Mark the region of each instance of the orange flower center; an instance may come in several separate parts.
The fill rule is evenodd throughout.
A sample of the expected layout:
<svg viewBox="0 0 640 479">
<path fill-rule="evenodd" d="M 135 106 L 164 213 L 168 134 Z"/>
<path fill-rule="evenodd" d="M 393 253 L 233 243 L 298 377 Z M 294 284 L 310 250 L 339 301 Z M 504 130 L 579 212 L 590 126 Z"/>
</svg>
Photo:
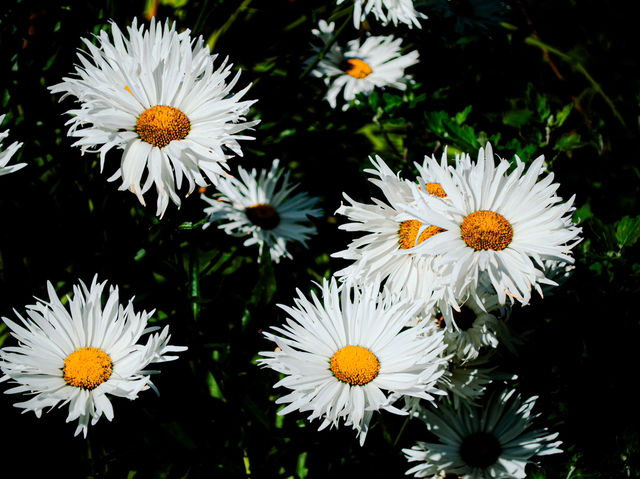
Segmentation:
<svg viewBox="0 0 640 479">
<path fill-rule="evenodd" d="M 108 380 L 112 373 L 112 362 L 110 357 L 102 349 L 90 347 L 83 347 L 73 352 L 64 359 L 63 378 L 69 385 L 89 390 L 93 390 L 98 386 Z"/>
<path fill-rule="evenodd" d="M 423 223 L 417 220 L 410 220 L 401 222 L 398 234 L 400 247 L 403 249 L 413 248 L 427 239 L 446 230 L 445 229 L 432 225 L 425 228 L 417 239 L 417 245 L 416 242 L 416 238 L 421 227 L 422 227 Z"/>
<path fill-rule="evenodd" d="M 245 213 L 248 219 L 254 224 L 265 230 L 271 230 L 277 227 L 280 222 L 280 216 L 274 207 L 269 204 L 256 204 L 245 209 Z"/>
<path fill-rule="evenodd" d="M 372 73 L 372 69 L 367 63 L 360 59 L 356 58 L 351 58 L 345 60 L 342 64 L 342 70 L 349 75 L 353 77 L 358 79 L 362 79 L 366 77 Z"/>
<path fill-rule="evenodd" d="M 491 211 L 482 210 L 472 213 L 465 217 L 461 225 L 461 236 L 467 245 L 477 251 L 482 250 L 489 250 L 500 251 L 508 247 L 512 240 L 513 236 L 513 228 L 507 219 L 501 215 Z"/>
<path fill-rule="evenodd" d="M 142 140 L 156 147 L 162 148 L 168 145 L 171 141 L 184 139 L 190 131 L 190 122 L 186 115 L 178 109 L 174 107 L 163 105 L 158 105 L 145 110 L 138 118 L 136 125 L 136 131 Z"/>
<path fill-rule="evenodd" d="M 380 363 L 376 356 L 369 350 L 361 346 L 354 346 L 348 345 L 338 350 L 330 359 L 330 369 L 335 377 L 341 381 L 353 385 L 364 385 L 370 382 L 378 375 L 380 368 Z"/>
<path fill-rule="evenodd" d="M 442 187 L 440 183 L 427 183 L 426 185 L 426 189 L 429 194 L 436 196 L 440 198 L 444 198 L 448 196 L 447 195 Z"/>
</svg>

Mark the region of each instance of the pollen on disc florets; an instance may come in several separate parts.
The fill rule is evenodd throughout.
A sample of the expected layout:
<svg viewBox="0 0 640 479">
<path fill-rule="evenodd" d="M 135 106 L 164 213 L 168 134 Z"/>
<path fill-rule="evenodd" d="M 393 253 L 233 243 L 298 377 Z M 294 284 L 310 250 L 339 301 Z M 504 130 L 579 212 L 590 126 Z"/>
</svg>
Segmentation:
<svg viewBox="0 0 640 479">
<path fill-rule="evenodd" d="M 477 251 L 482 250 L 489 250 L 500 251 L 508 247 L 513 238 L 513 228 L 509 221 L 503 216 L 494 212 L 485 210 L 481 210 L 472 213 L 465 217 L 461 225 L 461 235 L 466 244 Z"/>
<path fill-rule="evenodd" d="M 422 227 L 423 223 L 417 220 L 409 220 L 401 222 L 398 234 L 400 247 L 403 249 L 410 249 L 431 237 L 446 230 L 432 224 L 423 230 L 418 239 L 416 245 L 416 238 L 421 227 Z"/>
<path fill-rule="evenodd" d="M 480 431 L 471 434 L 463 439 L 461 444 L 459 453 L 462 460 L 468 465 L 474 468 L 484 469 L 496 463 L 502 452 L 502 447 L 499 441 L 493 434 Z"/>
<path fill-rule="evenodd" d="M 89 390 L 93 390 L 98 386 L 108 380 L 112 373 L 112 362 L 110 357 L 101 348 L 88 347 L 84 347 L 74 351 L 65 358 L 63 370 L 63 378 L 69 385 Z"/>
<path fill-rule="evenodd" d="M 178 140 L 183 140 L 189 134 L 191 125 L 187 116 L 181 111 L 175 107 L 163 105 L 158 105 L 145 110 L 138 118 L 136 124 L 136 131 L 142 140 L 156 147 L 162 148 L 168 145 L 171 141 Z"/>
<path fill-rule="evenodd" d="M 373 72 L 369 64 L 358 58 L 350 58 L 344 60 L 341 65 L 341 69 L 346 73 L 354 78 L 361 79 L 365 78 Z"/>
<path fill-rule="evenodd" d="M 426 183 L 425 187 L 426 187 L 427 192 L 432 195 L 436 196 L 440 198 L 445 198 L 448 196 L 447 195 L 440 183 Z"/>
<path fill-rule="evenodd" d="M 280 222 L 280 216 L 275 208 L 269 204 L 255 204 L 245 209 L 245 213 L 248 219 L 255 225 L 265 230 L 271 230 L 276 228 Z"/>
<path fill-rule="evenodd" d="M 337 379 L 351 385 L 364 385 L 372 381 L 378 375 L 380 368 L 380 364 L 378 359 L 367 347 L 347 345 L 336 352 L 330 359 L 330 370 Z"/>
</svg>

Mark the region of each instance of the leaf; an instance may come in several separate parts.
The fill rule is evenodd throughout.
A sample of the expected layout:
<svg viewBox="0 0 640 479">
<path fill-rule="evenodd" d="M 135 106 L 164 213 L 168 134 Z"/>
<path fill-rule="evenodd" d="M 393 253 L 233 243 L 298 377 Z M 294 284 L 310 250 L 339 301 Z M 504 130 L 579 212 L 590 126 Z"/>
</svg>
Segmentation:
<svg viewBox="0 0 640 479">
<path fill-rule="evenodd" d="M 226 402 L 226 399 L 222 393 L 220 388 L 213 374 L 209 371 L 207 375 L 207 382 L 209 390 L 210 396 L 217 399 L 221 400 L 222 402 Z"/>
<path fill-rule="evenodd" d="M 502 120 L 503 124 L 514 127 L 519 128 L 529 122 L 533 114 L 532 110 L 526 109 L 520 109 L 518 110 L 512 110 L 505 113 Z"/>
<path fill-rule="evenodd" d="M 582 145 L 581 138 L 579 134 L 575 132 L 571 132 L 562 136 L 556 143 L 553 148 L 554 150 L 561 151 L 570 151 L 579 147 Z"/>
<path fill-rule="evenodd" d="M 626 216 L 617 222 L 616 226 L 615 236 L 620 248 L 631 246 L 637 242 L 640 237 L 640 216 L 633 218 Z"/>
</svg>

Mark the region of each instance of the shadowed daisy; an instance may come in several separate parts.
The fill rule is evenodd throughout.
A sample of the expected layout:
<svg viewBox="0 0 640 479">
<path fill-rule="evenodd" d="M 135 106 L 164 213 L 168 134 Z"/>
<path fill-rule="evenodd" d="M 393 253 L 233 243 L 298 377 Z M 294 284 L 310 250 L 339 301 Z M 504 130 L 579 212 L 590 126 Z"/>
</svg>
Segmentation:
<svg viewBox="0 0 640 479">
<path fill-rule="evenodd" d="M 123 150 L 120 166 L 108 181 L 123 180 L 119 189 L 132 191 L 144 206 L 144 195 L 154 184 L 158 194 L 156 215 L 163 216 L 170 200 L 179 206 L 182 201 L 176 191 L 180 189 L 184 179 L 189 184 L 187 195 L 197 186 L 207 186 L 206 178 L 215 184 L 226 168 L 231 152 L 243 156 L 238 141 L 251 138 L 237 133 L 254 125 L 257 121 L 246 122 L 244 117 L 253 101 L 241 101 L 249 87 L 232 94 L 241 72 L 232 76 L 231 66 L 226 59 L 215 69 L 214 62 L 216 55 L 211 55 L 202 38 L 192 39 L 189 30 L 179 33 L 167 22 L 164 26 L 153 19 L 148 30 L 138 25 L 136 19 L 128 29 L 128 38 L 112 23 L 112 41 L 104 30 L 97 37 L 100 46 L 94 46 L 88 39 L 82 39 L 88 50 L 79 53 L 80 65 L 76 67 L 75 76 L 49 88 L 51 92 L 75 96 L 81 108 L 70 110 L 69 136 L 79 139 L 73 144 L 83 151 L 99 152 L 102 171 L 107 153 L 114 147 Z"/>
<path fill-rule="evenodd" d="M 419 55 L 415 50 L 403 55 L 401 51 L 401 39 L 395 39 L 391 36 L 369 36 L 362 42 L 358 39 L 349 41 L 345 49 L 335 44 L 326 52 L 311 73 L 314 77 L 323 78 L 328 90 L 325 96 L 332 108 L 336 108 L 338 95 L 342 90 L 345 103 L 341 109 L 348 109 L 351 101 L 355 99 L 358 92 L 368 96 L 375 88 L 392 87 L 401 90 L 405 90 L 410 77 L 404 74 L 404 69 L 417 63 Z M 334 23 L 329 24 L 320 20 L 319 29 L 314 29 L 313 33 L 326 44 L 334 29 Z M 324 47 L 313 47 L 317 53 Z"/>
<path fill-rule="evenodd" d="M 21 324 L 2 318 L 20 344 L 0 349 L 0 367 L 4 375 L 1 380 L 18 384 L 5 393 L 33 395 L 32 399 L 14 404 L 24 412 L 32 410 L 40 418 L 43 409 L 69 404 L 68 422 L 78 420 L 75 436 L 82 432 L 86 438 L 89 421 L 94 425 L 103 414 L 110 422 L 115 415 L 108 394 L 136 400 L 139 391 L 153 387 L 149 375 L 158 371 L 144 370 L 150 364 L 177 359 L 167 353 L 184 351 L 188 348 L 169 345 L 168 327 L 147 337 L 146 344 L 137 344 L 141 337 L 161 328 L 146 326 L 152 312 L 135 313 L 131 301 L 124 308 L 119 302 L 118 288 L 111 287 L 103 308 L 102 298 L 106 282 L 98 283 L 95 277 L 89 289 L 83 282 L 73 288 L 74 293 L 66 308 L 58 298 L 52 285 L 48 283 L 49 302 L 38 300 L 37 304 L 26 306 L 28 320 L 16 313 Z"/>
<path fill-rule="evenodd" d="M 258 175 L 255 169 L 250 172 L 238 167 L 239 178 L 229 177 L 221 179 L 217 187 L 220 192 L 215 198 L 201 197 L 211 205 L 203 210 L 209 217 L 209 221 L 204 227 L 210 226 L 212 222 L 219 220 L 226 221 L 218 227 L 231 235 L 242 237 L 248 236 L 243 245 L 248 246 L 259 244 L 259 258 L 261 258 L 263 249 L 266 244 L 270 252 L 271 259 L 277 263 L 283 257 L 293 258 L 287 248 L 287 242 L 296 241 L 306 246 L 306 240 L 317 230 L 310 224 L 309 217 L 320 217 L 323 213 L 321 209 L 313 208 L 319 199 L 310 197 L 305 193 L 291 194 L 298 186 L 289 182 L 289 173 L 279 169 L 279 160 L 273 160 L 270 170 L 262 169 Z"/>
<path fill-rule="evenodd" d="M 398 414 L 407 414 L 391 404 L 402 396 L 406 395 L 433 401 L 433 394 L 443 394 L 435 385 L 447 360 L 441 357 L 444 346 L 441 333 L 431 328 L 432 334 L 427 334 L 426 326 L 405 327 L 409 318 L 415 315 L 421 304 L 379 294 L 380 284 L 375 281 L 358 289 L 348 284 L 339 289 L 334 278 L 330 283 L 325 280 L 322 286 L 322 301 L 312 293 L 311 300 L 306 299 L 299 290 L 294 307 L 279 305 L 290 315 L 283 327 L 272 328 L 280 335 L 265 333 L 266 337 L 277 344 L 276 351 L 262 351 L 260 364 L 287 375 L 273 387 L 285 387 L 293 391 L 275 402 L 288 404 L 279 414 L 285 414 L 297 410 L 303 412 L 310 411 L 309 420 L 321 418 L 320 430 L 330 426 L 337 427 L 341 421 L 357 430 L 361 446 L 365 440 L 373 412 L 382 409 Z"/>
<path fill-rule="evenodd" d="M 361 22 L 363 22 L 368 15 L 373 14 L 378 21 L 385 25 L 392 22 L 395 27 L 399 22 L 408 25 L 410 29 L 414 26 L 421 28 L 419 20 L 427 18 L 425 15 L 416 11 L 414 5 L 414 0 L 355 0 L 354 5 L 353 19 L 355 28 L 359 28 Z M 345 0 L 337 0 L 337 4 L 341 4 Z"/>
<path fill-rule="evenodd" d="M 26 163 L 20 163 L 7 166 L 8 163 L 16 152 L 22 145 L 22 142 L 14 142 L 5 149 L 2 149 L 2 141 L 9 135 L 9 129 L 4 131 L 0 132 L 0 176 L 2 176 L 16 171 L 26 166 Z M 0 124 L 1 126 L 5 116 L 4 114 L 0 116 Z"/>
<path fill-rule="evenodd" d="M 557 433 L 551 434 L 545 429 L 531 429 L 531 422 L 537 416 L 531 413 L 537 397 L 532 397 L 524 401 L 513 390 L 490 396 L 486 406 L 457 410 L 445 403 L 436 409 L 424 410 L 421 416 L 430 432 L 438 438 L 439 442 L 435 443 L 419 442 L 412 448 L 403 450 L 409 462 L 420 462 L 406 472 L 407 476 L 413 473 L 415 477 L 458 477 L 462 479 L 520 478 L 526 477 L 525 468 L 533 456 L 543 456 L 562 452 L 559 448 L 561 441 L 556 441 Z"/>
<path fill-rule="evenodd" d="M 412 188 L 414 203 L 404 207 L 408 214 L 423 223 L 440 227 L 443 231 L 406 252 L 417 255 L 439 255 L 439 266 L 452 265 L 452 283 L 455 297 L 463 299 L 469 295 L 476 296 L 481 273 L 485 272 L 497 294 L 500 304 L 504 304 L 507 296 L 524 304 L 529 303 L 532 287 L 541 292 L 541 284 L 557 284 L 545 276 L 545 259 L 573 263 L 571 249 L 578 243 L 581 230 L 572 221 L 573 197 L 564 203 L 555 193 L 559 186 L 550 174 L 538 181 L 539 176 L 544 172 L 544 160 L 542 156 L 532 162 L 525 173 L 525 165 L 516 155 L 516 168 L 507 175 L 511 163 L 501 159 L 496 167 L 491 147 L 488 143 L 486 150 L 481 148 L 477 163 L 470 168 L 459 170 L 451 167 L 447 170 L 433 168 L 434 175 L 447 193 L 446 201 L 428 195 L 418 187 Z"/>
</svg>

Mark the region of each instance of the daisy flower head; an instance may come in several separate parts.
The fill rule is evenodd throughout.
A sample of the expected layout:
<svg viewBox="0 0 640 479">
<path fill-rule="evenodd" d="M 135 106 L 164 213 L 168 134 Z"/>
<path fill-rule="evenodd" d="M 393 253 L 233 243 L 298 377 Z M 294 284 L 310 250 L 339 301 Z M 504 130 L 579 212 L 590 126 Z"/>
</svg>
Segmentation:
<svg viewBox="0 0 640 479">
<path fill-rule="evenodd" d="M 354 0 L 354 9 L 353 18 L 355 28 L 359 28 L 361 22 L 363 22 L 369 14 L 373 14 L 378 21 L 385 25 L 391 22 L 396 26 L 400 23 L 404 23 L 411 28 L 415 25 L 418 28 L 422 28 L 418 20 L 428 18 L 423 14 L 415 10 L 414 0 Z M 337 0 L 337 4 L 341 4 L 345 0 Z"/>
<path fill-rule="evenodd" d="M 322 282 L 322 300 L 312 293 L 310 301 L 299 291 L 293 307 L 279 305 L 289 316 L 285 325 L 272 328 L 277 334 L 266 332 L 265 336 L 277 345 L 275 351 L 262 351 L 260 364 L 287 375 L 273 387 L 286 387 L 292 391 L 275 402 L 288 404 L 279 414 L 286 414 L 296 410 L 303 412 L 310 411 L 309 420 L 321 418 L 320 430 L 328 426 L 337 427 L 341 421 L 356 430 L 363 445 L 373 413 L 381 409 L 398 414 L 407 414 L 391 404 L 404 395 L 432 401 L 435 394 L 443 394 L 435 385 L 442 373 L 446 360 L 440 356 L 445 347 L 441 333 L 425 334 L 425 326 L 406 327 L 407 321 L 420 308 L 420 304 L 406 299 L 392 301 L 389 295 L 381 294 L 379 280 L 361 287 L 345 284 L 339 288 L 336 280 Z"/>
<path fill-rule="evenodd" d="M 439 443 L 419 442 L 410 449 L 402 449 L 408 461 L 420 463 L 407 471 L 407 475 L 412 474 L 416 477 L 442 477 L 451 474 L 463 479 L 522 478 L 526 476 L 525 468 L 533 456 L 542 456 L 563 452 L 558 448 L 562 441 L 556 441 L 557 433 L 548 433 L 547 429 L 532 429 L 532 420 L 538 415 L 531 413 L 537 397 L 532 397 L 523 401 L 514 389 L 490 396 L 486 406 L 457 410 L 447 403 L 442 405 L 436 410 L 428 409 L 421 417 L 425 422 L 429 431 L 437 436 Z"/>
<path fill-rule="evenodd" d="M 401 39 L 395 39 L 391 36 L 369 36 L 362 42 L 358 39 L 349 41 L 345 49 L 335 44 L 327 51 L 312 71 L 312 75 L 318 78 L 323 78 L 328 90 L 325 97 L 333 109 L 337 107 L 337 98 L 341 91 L 345 103 L 341 109 L 347 110 L 357 94 L 362 93 L 367 96 L 376 88 L 392 87 L 404 91 L 411 78 L 403 73 L 406 68 L 417 63 L 419 55 L 416 49 L 406 54 L 401 53 Z M 312 31 L 325 44 L 334 28 L 334 23 L 321 22 L 319 29 Z M 320 51 L 321 47 L 313 47 L 316 52 Z"/>
<path fill-rule="evenodd" d="M 312 208 L 318 203 L 318 198 L 310 197 L 305 193 L 291 194 L 297 188 L 297 184 L 291 184 L 289 178 L 290 172 L 279 168 L 279 160 L 275 159 L 269 170 L 263 169 L 258 174 L 254 168 L 250 173 L 241 167 L 238 168 L 239 178 L 229 176 L 221 179 L 217 185 L 219 193 L 214 199 L 203 195 L 203 199 L 210 205 L 203 210 L 209 217 L 205 228 L 220 219 L 227 222 L 218 226 L 228 234 L 236 236 L 249 236 L 244 243 L 245 247 L 258 243 L 260 260 L 265 245 L 269 248 L 271 260 L 278 263 L 281 257 L 293 258 L 287 248 L 287 242 L 296 241 L 306 246 L 306 240 L 317 231 L 310 223 L 310 217 L 320 217 L 324 212 L 318 208 Z"/>
<path fill-rule="evenodd" d="M 26 163 L 20 163 L 7 166 L 8 163 L 16 152 L 23 144 L 19 142 L 14 142 L 5 149 L 2 149 L 2 141 L 9 135 L 9 130 L 0 131 L 0 177 L 18 170 L 26 166 Z M 0 115 L 0 125 L 1 125 L 5 117 L 4 113 L 3 115 Z"/>
<path fill-rule="evenodd" d="M 406 253 L 437 255 L 442 266 L 451 265 L 452 283 L 455 297 L 464 299 L 468 296 L 476 296 L 481 273 L 486 273 L 498 297 L 500 304 L 504 304 L 507 296 L 524 304 L 529 303 L 532 287 L 541 293 L 541 284 L 557 284 L 545 276 L 545 259 L 573 263 L 571 250 L 580 240 L 581 229 L 572 222 L 574 196 L 564 203 L 555 193 L 560 184 L 553 183 L 553 173 L 537 181 L 544 172 L 544 156 L 532 161 L 525 174 L 525 164 L 516 156 L 514 169 L 509 174 L 510 164 L 506 159 L 495 163 L 491 146 L 487 144 L 486 149 L 481 148 L 477 162 L 469 169 L 431 168 L 437 179 L 447 193 L 446 201 L 427 195 L 418 187 L 413 188 L 414 203 L 403 207 L 408 214 L 421 222 L 439 227 L 444 230 Z M 431 164 L 436 160 L 428 159 Z"/>
<path fill-rule="evenodd" d="M 348 203 L 340 206 L 336 213 L 346 216 L 350 222 L 338 227 L 343 230 L 358 232 L 365 234 L 351 242 L 345 250 L 333 254 L 332 256 L 354 261 L 351 265 L 337 272 L 336 276 L 344 280 L 352 280 L 365 283 L 379 275 L 385 282 L 385 288 L 396 294 L 407 294 L 416 300 L 425 301 L 425 310 L 430 310 L 434 303 L 443 299 L 449 290 L 445 288 L 446 282 L 446 275 L 438 273 L 433 269 L 431 259 L 425 255 L 408 255 L 401 252 L 424 242 L 427 238 L 440 233 L 441 229 L 433 226 L 423 228 L 423 224 L 416 220 L 407 219 L 402 206 L 413 201 L 410 183 L 402 179 L 399 174 L 393 172 L 378 155 L 371 159 L 373 169 L 364 170 L 372 176 L 368 180 L 380 189 L 386 201 L 372 198 L 372 203 L 360 203 L 353 200 L 345 193 L 344 197 Z M 430 194 L 445 196 L 444 192 L 438 183 L 426 183 L 426 187 Z"/>
<path fill-rule="evenodd" d="M 102 171 L 107 153 L 114 147 L 123 150 L 119 167 L 108 181 L 122 180 L 119 190 L 130 189 L 145 206 L 144 195 L 154 184 L 157 192 L 157 215 L 162 217 L 170 200 L 180 207 L 181 199 L 177 192 L 186 179 L 189 195 L 197 186 L 207 186 L 207 179 L 215 184 L 226 168 L 232 153 L 243 156 L 238 141 L 252 138 L 239 133 L 258 123 L 244 118 L 254 101 L 241 101 L 250 86 L 232 94 L 241 72 L 234 75 L 227 58 L 215 68 L 216 55 L 211 55 L 202 38 L 192 39 L 189 30 L 179 33 L 167 22 L 163 25 L 153 19 L 148 29 L 134 21 L 128 29 L 128 37 L 112 22 L 112 39 L 102 30 L 97 38 L 98 46 L 83 38 L 87 50 L 79 53 L 79 64 L 74 75 L 49 88 L 51 92 L 76 97 L 81 107 L 67 111 L 73 117 L 66 123 L 70 125 L 68 135 L 77 139 L 73 146 L 79 146 L 82 152 L 99 152 Z"/>
<path fill-rule="evenodd" d="M 147 321 L 153 312 L 134 312 L 131 300 L 125 308 L 120 304 L 117 287 L 110 287 L 104 306 L 102 300 L 106 282 L 98 283 L 95 276 L 89 288 L 82 282 L 72 288 L 74 293 L 66 308 L 57 296 L 52 285 L 48 283 L 49 302 L 38 300 L 37 304 L 26 306 L 27 319 L 16 313 L 20 323 L 2 318 L 18 342 L 19 346 L 6 346 L 0 350 L 0 368 L 3 374 L 2 381 L 8 380 L 17 385 L 5 392 L 13 394 L 23 393 L 34 397 L 14 404 L 24 412 L 32 410 L 39 418 L 44 408 L 69 404 L 67 422 L 78 420 L 75 436 L 82 432 L 86 438 L 89 420 L 93 426 L 103 414 L 110 422 L 115 415 L 108 395 L 136 399 L 139 392 L 153 386 L 149 374 L 157 372 L 145 369 L 149 364 L 173 360 L 178 357 L 168 354 L 183 351 L 188 348 L 169 345 L 170 337 L 167 326 L 160 332 L 146 337 L 146 344 L 137 344 L 141 337 L 161 328 L 147 326 Z"/>
</svg>

